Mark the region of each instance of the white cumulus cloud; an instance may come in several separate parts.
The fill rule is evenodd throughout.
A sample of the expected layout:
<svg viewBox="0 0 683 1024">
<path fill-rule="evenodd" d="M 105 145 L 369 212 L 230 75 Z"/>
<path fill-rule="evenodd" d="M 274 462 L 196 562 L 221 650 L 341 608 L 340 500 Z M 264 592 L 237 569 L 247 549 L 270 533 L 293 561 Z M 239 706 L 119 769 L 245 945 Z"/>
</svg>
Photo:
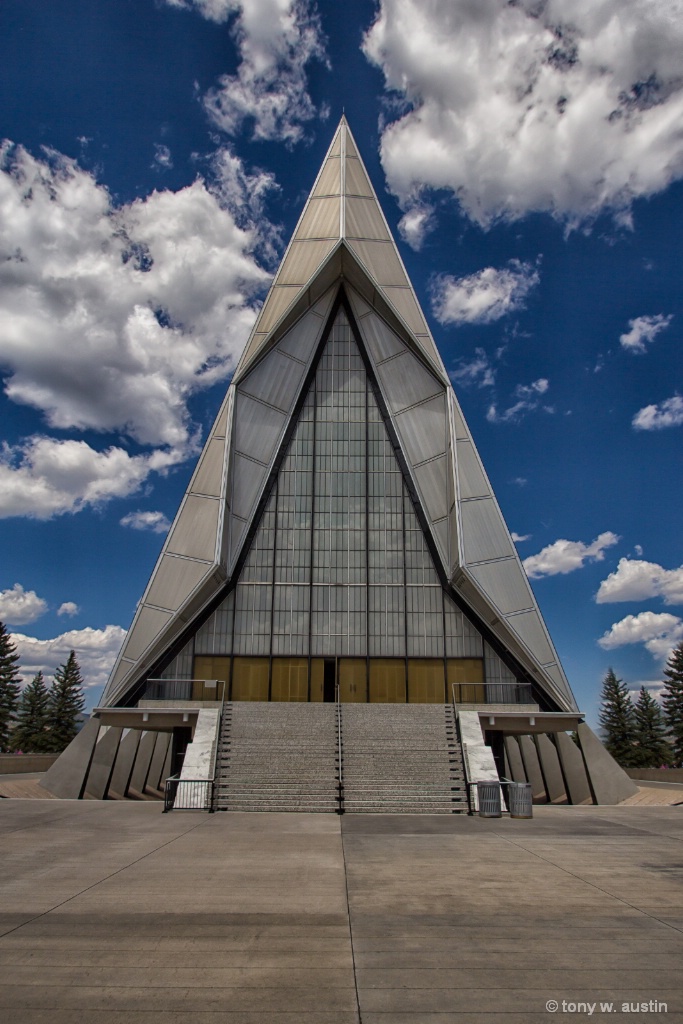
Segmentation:
<svg viewBox="0 0 683 1024">
<path fill-rule="evenodd" d="M 657 430 L 683 425 L 683 397 L 676 395 L 658 404 L 652 404 L 642 408 L 633 418 L 632 424 L 635 429 L 648 431 Z"/>
<path fill-rule="evenodd" d="M 541 378 L 527 385 L 519 385 L 515 388 L 514 396 L 517 400 L 505 410 L 499 411 L 497 403 L 493 402 L 487 411 L 486 418 L 489 422 L 495 423 L 518 422 L 531 412 L 539 408 L 542 396 L 549 390 L 549 383 L 547 379 Z M 554 410 L 552 406 L 542 406 L 543 411 L 551 414 Z"/>
<path fill-rule="evenodd" d="M 643 316 L 629 320 L 629 330 L 620 336 L 620 343 L 623 348 L 635 354 L 644 354 L 646 350 L 646 343 L 652 343 L 660 332 L 668 327 L 673 319 L 672 315 L 657 314 L 649 316 Z"/>
<path fill-rule="evenodd" d="M 468 217 L 485 227 L 499 219 L 513 221 L 532 211 L 546 211 L 569 227 L 588 224 L 602 211 L 612 212 L 621 223 L 628 223 L 633 199 L 658 193 L 683 175 L 683 77 L 680 70 L 683 47 L 683 3 L 679 0 L 578 0 L 571 4 L 554 0 L 379 0 L 377 18 L 364 39 L 364 53 L 380 69 L 400 116 L 382 130 L 381 157 L 390 188 L 405 208 L 426 203 L 425 189 L 452 189 Z"/>
<path fill-rule="evenodd" d="M 629 615 L 611 626 L 598 641 L 599 645 L 607 651 L 624 645 L 641 644 L 658 660 L 665 661 L 674 647 L 683 639 L 683 620 L 676 616 L 668 613 L 657 613 L 647 611 L 634 615 Z"/>
<path fill-rule="evenodd" d="M 567 574 L 583 567 L 586 562 L 604 561 L 604 551 L 618 542 L 619 537 L 611 531 L 606 531 L 598 536 L 592 543 L 586 544 L 582 542 L 560 539 L 544 548 L 538 553 L 525 559 L 522 564 L 529 578 L 538 578 L 560 574 Z"/>
<path fill-rule="evenodd" d="M 29 682 L 38 671 L 43 671 L 49 684 L 56 668 L 65 662 L 71 650 L 75 652 L 82 671 L 85 688 L 96 691 L 105 685 L 126 633 L 120 626 L 108 625 L 103 629 L 87 628 L 68 631 L 51 639 L 42 640 L 19 633 L 13 633 L 12 638 L 20 658 L 20 671 L 25 682 Z M 95 700 L 98 695 L 92 694 Z"/>
<path fill-rule="evenodd" d="M 669 570 L 656 563 L 637 559 L 621 558 L 616 569 L 602 582 L 596 595 L 596 603 L 611 603 L 644 600 L 660 596 L 666 605 L 683 605 L 683 566 Z"/>
<path fill-rule="evenodd" d="M 306 68 L 313 59 L 326 63 L 325 42 L 315 4 L 310 0 L 165 0 L 170 6 L 195 9 L 205 17 L 216 22 L 225 22 L 234 15 L 233 34 L 238 47 L 240 59 L 236 74 L 221 76 L 218 85 L 209 91 L 204 100 L 205 108 L 215 125 L 230 135 L 236 134 L 245 122 L 251 123 L 255 139 L 283 141 L 291 145 L 303 137 L 303 125 L 316 115 L 316 109 L 309 95 Z"/>
<path fill-rule="evenodd" d="M 432 306 L 435 317 L 441 324 L 491 323 L 523 307 L 527 295 L 541 280 L 535 264 L 512 260 L 507 268 L 497 269 L 489 267 L 460 279 L 445 274 L 436 279 L 432 292 Z"/>
<path fill-rule="evenodd" d="M 170 527 L 170 522 L 162 512 L 158 511 L 137 511 L 126 514 L 120 521 L 120 525 L 129 527 L 138 530 L 149 530 L 159 533 L 166 533 Z"/>
<path fill-rule="evenodd" d="M 26 591 L 22 585 L 15 583 L 13 587 L 0 592 L 0 621 L 13 625 L 23 625 L 33 622 L 45 613 L 48 607 L 47 602 L 38 596 L 35 591 Z"/>
<path fill-rule="evenodd" d="M 131 456 L 121 447 L 112 447 L 98 452 L 83 441 L 54 439 L 47 437 L 32 437 L 18 447 L 4 444 L 0 452 L 0 518 L 23 516 L 43 520 L 66 513 L 75 513 L 87 507 L 98 507 L 112 499 L 125 497 L 138 490 L 153 471 L 163 473 L 183 458 L 185 453 L 175 449 L 153 451 L 148 454 Z"/>
<path fill-rule="evenodd" d="M 80 613 L 80 607 L 74 602 L 68 601 L 61 604 L 57 612 L 58 616 L 62 617 L 63 616 L 73 617 Z"/>
</svg>

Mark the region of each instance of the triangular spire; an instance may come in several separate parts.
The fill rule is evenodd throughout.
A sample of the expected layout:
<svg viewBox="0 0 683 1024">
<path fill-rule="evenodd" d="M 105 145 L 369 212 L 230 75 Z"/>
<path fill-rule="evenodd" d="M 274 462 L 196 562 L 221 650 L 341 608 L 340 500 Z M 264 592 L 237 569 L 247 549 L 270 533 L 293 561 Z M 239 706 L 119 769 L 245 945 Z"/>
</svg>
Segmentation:
<svg viewBox="0 0 683 1024">
<path fill-rule="evenodd" d="M 263 512 L 340 302 L 367 365 L 398 458 L 446 592 L 475 623 L 489 650 L 498 651 L 521 680 L 530 681 L 553 707 L 574 711 L 575 702 L 501 513 L 347 123 L 343 116 L 260 314 L 105 691 L 104 701 L 132 700 L 147 676 L 172 657 L 235 583 Z"/>
</svg>

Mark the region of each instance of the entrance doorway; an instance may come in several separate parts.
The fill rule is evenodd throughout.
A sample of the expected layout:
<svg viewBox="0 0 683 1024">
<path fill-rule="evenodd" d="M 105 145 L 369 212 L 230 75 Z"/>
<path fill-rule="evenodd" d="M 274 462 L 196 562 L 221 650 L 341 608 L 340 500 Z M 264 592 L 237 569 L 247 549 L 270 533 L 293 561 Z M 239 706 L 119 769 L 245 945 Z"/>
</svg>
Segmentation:
<svg viewBox="0 0 683 1024">
<path fill-rule="evenodd" d="M 323 702 L 335 702 L 336 676 L 336 663 L 334 659 L 324 659 L 324 665 L 323 688 Z"/>
</svg>

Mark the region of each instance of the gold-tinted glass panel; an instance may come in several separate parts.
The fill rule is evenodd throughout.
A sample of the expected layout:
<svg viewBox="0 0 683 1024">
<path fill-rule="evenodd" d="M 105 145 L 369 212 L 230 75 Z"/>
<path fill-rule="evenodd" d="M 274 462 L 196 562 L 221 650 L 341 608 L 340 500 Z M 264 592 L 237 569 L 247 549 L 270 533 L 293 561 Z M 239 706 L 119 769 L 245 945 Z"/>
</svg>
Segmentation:
<svg viewBox="0 0 683 1024">
<path fill-rule="evenodd" d="M 366 659 L 362 658 L 356 659 L 345 658 L 340 660 L 338 664 L 339 680 L 339 698 L 341 702 L 367 702 L 367 676 Z"/>
<path fill-rule="evenodd" d="M 222 700 L 227 694 L 227 683 L 229 679 L 230 657 L 208 656 L 198 656 L 194 659 L 192 700 Z M 205 684 L 207 680 L 217 682 L 214 686 Z"/>
<path fill-rule="evenodd" d="M 447 695 L 449 702 L 453 697 L 453 692 L 457 703 L 485 703 L 484 670 L 483 659 L 461 658 L 461 659 L 447 659 Z"/>
<path fill-rule="evenodd" d="M 274 658 L 272 664 L 271 701 L 308 701 L 308 658 Z"/>
<path fill-rule="evenodd" d="M 445 674 L 444 663 L 442 659 L 409 659 L 408 664 L 408 699 L 410 703 L 432 703 L 443 704 L 445 700 Z"/>
<path fill-rule="evenodd" d="M 232 699 L 236 701 L 244 700 L 251 701 L 268 701 L 269 658 L 235 657 L 233 667 L 232 690 Z"/>
<path fill-rule="evenodd" d="M 313 658 L 311 661 L 310 700 L 313 702 L 323 702 L 324 671 L 324 659 L 320 658 Z"/>
<path fill-rule="evenodd" d="M 401 659 L 370 659 L 369 688 L 370 702 L 377 703 L 406 703 L 405 661 Z"/>
<path fill-rule="evenodd" d="M 482 704 L 486 703 L 485 692 L 485 686 L 482 684 L 455 684 L 453 689 L 456 703 L 469 703 Z"/>
</svg>

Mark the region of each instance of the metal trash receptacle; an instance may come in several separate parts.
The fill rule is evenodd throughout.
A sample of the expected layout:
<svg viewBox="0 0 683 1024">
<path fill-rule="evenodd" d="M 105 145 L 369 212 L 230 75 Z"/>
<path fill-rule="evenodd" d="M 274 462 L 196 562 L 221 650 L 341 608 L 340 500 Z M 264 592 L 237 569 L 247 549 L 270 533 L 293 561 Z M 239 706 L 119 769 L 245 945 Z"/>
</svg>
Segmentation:
<svg viewBox="0 0 683 1024">
<path fill-rule="evenodd" d="M 512 782 L 508 784 L 508 805 L 511 818 L 533 818 L 532 788 L 530 783 L 516 783 Z"/>
<path fill-rule="evenodd" d="M 499 782 L 483 781 L 477 781 L 478 813 L 480 817 L 502 817 L 501 787 Z"/>
</svg>

